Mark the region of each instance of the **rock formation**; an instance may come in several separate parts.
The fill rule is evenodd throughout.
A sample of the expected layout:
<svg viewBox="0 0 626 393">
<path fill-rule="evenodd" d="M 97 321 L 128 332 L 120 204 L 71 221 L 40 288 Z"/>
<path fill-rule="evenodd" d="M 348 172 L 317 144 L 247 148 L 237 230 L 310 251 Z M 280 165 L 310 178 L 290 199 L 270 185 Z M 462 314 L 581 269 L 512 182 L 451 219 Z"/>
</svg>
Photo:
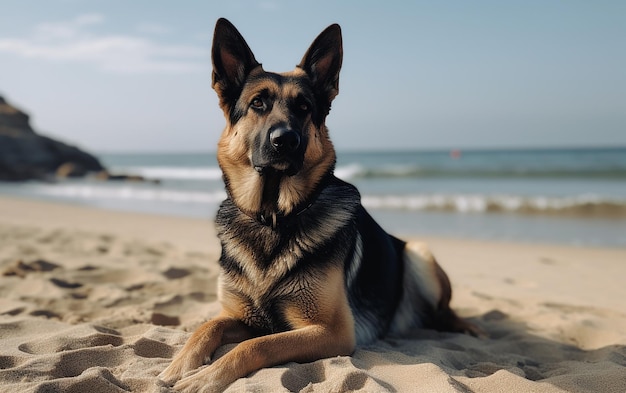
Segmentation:
<svg viewBox="0 0 626 393">
<path fill-rule="evenodd" d="M 42 180 L 48 180 L 57 175 L 74 177 L 83 176 L 89 173 L 104 171 L 103 167 L 96 157 L 75 147 L 36 133 L 32 128 L 27 114 L 7 103 L 4 99 L 0 96 L 0 181 L 13 181 L 37 179 Z"/>
</svg>

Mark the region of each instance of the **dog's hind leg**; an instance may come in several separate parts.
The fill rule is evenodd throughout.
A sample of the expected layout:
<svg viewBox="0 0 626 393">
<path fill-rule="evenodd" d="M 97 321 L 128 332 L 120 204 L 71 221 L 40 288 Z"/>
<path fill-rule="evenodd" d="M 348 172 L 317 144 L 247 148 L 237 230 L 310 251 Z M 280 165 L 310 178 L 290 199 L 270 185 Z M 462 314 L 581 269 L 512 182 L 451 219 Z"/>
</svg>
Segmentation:
<svg viewBox="0 0 626 393">
<path fill-rule="evenodd" d="M 481 329 L 459 317 L 450 307 L 450 302 L 452 295 L 451 285 L 447 275 L 437 262 L 427 245 L 420 242 L 409 242 L 405 244 L 404 255 L 404 264 L 405 268 L 404 281 L 404 293 L 392 325 L 392 332 L 400 333 L 414 327 L 425 327 L 441 331 L 458 332 L 470 334 L 474 336 L 480 336 L 484 334 Z"/>
</svg>

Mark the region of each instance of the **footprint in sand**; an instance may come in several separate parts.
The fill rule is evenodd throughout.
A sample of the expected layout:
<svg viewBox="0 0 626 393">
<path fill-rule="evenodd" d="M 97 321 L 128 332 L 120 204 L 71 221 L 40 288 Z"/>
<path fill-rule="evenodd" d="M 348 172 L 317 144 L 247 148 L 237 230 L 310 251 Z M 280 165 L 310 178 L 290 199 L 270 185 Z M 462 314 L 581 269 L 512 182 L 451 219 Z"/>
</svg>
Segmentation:
<svg viewBox="0 0 626 393">
<path fill-rule="evenodd" d="M 179 268 L 171 267 L 162 273 L 166 278 L 171 280 L 173 279 L 177 279 L 185 277 L 191 274 L 190 270 Z"/>
<path fill-rule="evenodd" d="M 79 288 L 83 286 L 83 284 L 75 282 L 71 282 L 56 278 L 50 278 L 50 281 L 55 285 L 61 288 L 68 289 L 74 289 Z"/>
<path fill-rule="evenodd" d="M 27 274 L 37 272 L 47 272 L 55 270 L 61 267 L 60 265 L 41 259 L 37 259 L 31 262 L 26 263 L 21 260 L 17 260 L 10 266 L 6 268 L 2 275 L 7 276 L 14 276 L 25 277 Z"/>
</svg>

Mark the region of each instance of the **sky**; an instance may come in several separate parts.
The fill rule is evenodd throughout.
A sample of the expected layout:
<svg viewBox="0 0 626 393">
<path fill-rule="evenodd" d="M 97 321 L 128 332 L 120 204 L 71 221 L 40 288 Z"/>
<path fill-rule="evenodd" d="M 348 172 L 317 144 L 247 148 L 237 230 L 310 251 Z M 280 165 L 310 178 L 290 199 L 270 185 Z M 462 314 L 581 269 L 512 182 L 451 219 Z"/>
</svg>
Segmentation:
<svg viewBox="0 0 626 393">
<path fill-rule="evenodd" d="M 266 70 L 279 72 L 292 70 L 316 36 L 330 23 L 340 23 L 343 32 L 344 60 L 340 80 L 340 93 L 326 122 L 337 150 L 516 148 L 626 146 L 626 1 L 531 0 L 527 1 L 363 1 L 235 0 L 212 1 L 118 0 L 3 0 L 0 9 L 0 95 L 29 114 L 36 131 L 96 152 L 183 152 L 214 151 L 225 122 L 212 87 L 210 51 L 215 20 L 224 16 L 234 23 Z"/>
</svg>

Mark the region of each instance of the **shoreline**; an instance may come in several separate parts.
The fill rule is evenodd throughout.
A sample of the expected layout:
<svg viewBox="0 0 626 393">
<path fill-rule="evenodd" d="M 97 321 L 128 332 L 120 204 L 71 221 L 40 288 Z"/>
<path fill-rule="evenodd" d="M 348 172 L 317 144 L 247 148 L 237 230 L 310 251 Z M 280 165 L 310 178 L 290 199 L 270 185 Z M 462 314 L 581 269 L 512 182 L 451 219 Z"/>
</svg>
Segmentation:
<svg viewBox="0 0 626 393">
<path fill-rule="evenodd" d="M 485 221 L 494 218 L 506 222 L 506 214 L 498 213 L 474 214 L 456 214 L 461 218 L 455 219 L 453 215 L 447 220 L 450 225 L 457 227 L 456 232 L 442 232 L 441 222 L 429 231 L 427 224 L 432 221 L 431 215 L 442 215 L 447 213 L 426 211 L 417 213 L 418 222 L 408 221 L 404 213 L 367 208 L 382 227 L 389 233 L 405 239 L 420 238 L 464 241 L 481 243 L 514 244 L 533 246 L 556 246 L 582 248 L 626 250 L 626 242 L 613 239 L 598 242 L 598 239 L 573 239 L 565 240 L 567 236 L 559 238 L 552 235 L 547 239 L 540 235 L 546 234 L 546 228 L 538 234 L 524 234 L 538 224 L 527 225 L 526 220 L 540 220 L 552 230 L 560 229 L 549 225 L 556 217 L 549 215 L 521 215 L 513 217 L 519 226 L 507 236 L 487 232 L 469 233 L 472 223 L 480 227 Z M 82 204 L 77 201 L 51 199 L 34 196 L 0 194 L 0 222 L 3 216 L 16 222 L 21 222 L 29 218 L 21 213 L 15 216 L 15 212 L 29 209 L 29 203 L 49 205 L 53 207 L 52 211 L 57 220 L 61 214 L 69 217 L 85 212 L 91 216 L 105 218 L 104 228 L 113 216 L 146 218 L 154 221 L 158 217 L 183 222 L 208 222 L 212 230 L 214 216 L 219 204 L 216 201 L 214 208 L 206 210 L 206 215 L 183 213 L 170 210 L 160 213 L 150 209 L 143 211 L 112 207 L 108 205 Z M 561 219 L 578 220 L 571 225 L 578 226 L 584 221 L 584 217 L 561 217 Z M 616 225 L 623 222 L 618 218 L 610 218 L 611 222 Z M 613 233 L 621 230 L 626 225 L 615 226 Z M 593 217 L 588 222 L 594 224 L 596 219 L 607 220 L 603 218 Z M 54 220 L 45 220 L 40 222 L 43 226 Z M 84 227 L 83 219 L 75 222 Z M 9 202 L 8 207 L 3 208 L 3 201 Z M 17 204 L 18 210 L 12 208 L 13 204 Z M 415 215 L 416 211 L 409 214 Z M 100 229 L 96 224 L 95 229 Z M 91 212 L 102 212 L 97 214 Z"/>
<path fill-rule="evenodd" d="M 211 220 L 125 212 L 0 196 L 0 390 L 34 392 L 48 389 L 54 391 L 169 392 L 168 388 L 158 385 L 156 378 L 195 327 L 220 310 L 215 300 L 220 248 Z M 458 239 L 427 236 L 418 239 L 428 243 L 453 284 L 453 308 L 488 331 L 490 338 L 483 339 L 417 329 L 407 337 L 390 337 L 359 349 L 351 356 L 300 364 L 292 363 L 262 370 L 233 384 L 228 391 L 426 391 L 457 391 L 462 388 L 477 392 L 508 391 L 587 391 L 617 392 L 626 390 L 626 290 L 622 284 L 626 271 L 626 249 Z"/>
<path fill-rule="evenodd" d="M 212 219 L 176 216 L 172 215 L 122 211 L 62 202 L 25 198 L 10 197 L 2 195 L 0 199 L 0 223 L 7 223 L 21 225 L 29 225 L 47 228 L 71 228 L 89 231 L 118 233 L 125 236 L 132 236 L 143 237 L 149 240 L 163 241 L 173 238 L 182 242 L 182 246 L 198 248 L 205 250 L 219 246 L 213 227 Z"/>
</svg>

